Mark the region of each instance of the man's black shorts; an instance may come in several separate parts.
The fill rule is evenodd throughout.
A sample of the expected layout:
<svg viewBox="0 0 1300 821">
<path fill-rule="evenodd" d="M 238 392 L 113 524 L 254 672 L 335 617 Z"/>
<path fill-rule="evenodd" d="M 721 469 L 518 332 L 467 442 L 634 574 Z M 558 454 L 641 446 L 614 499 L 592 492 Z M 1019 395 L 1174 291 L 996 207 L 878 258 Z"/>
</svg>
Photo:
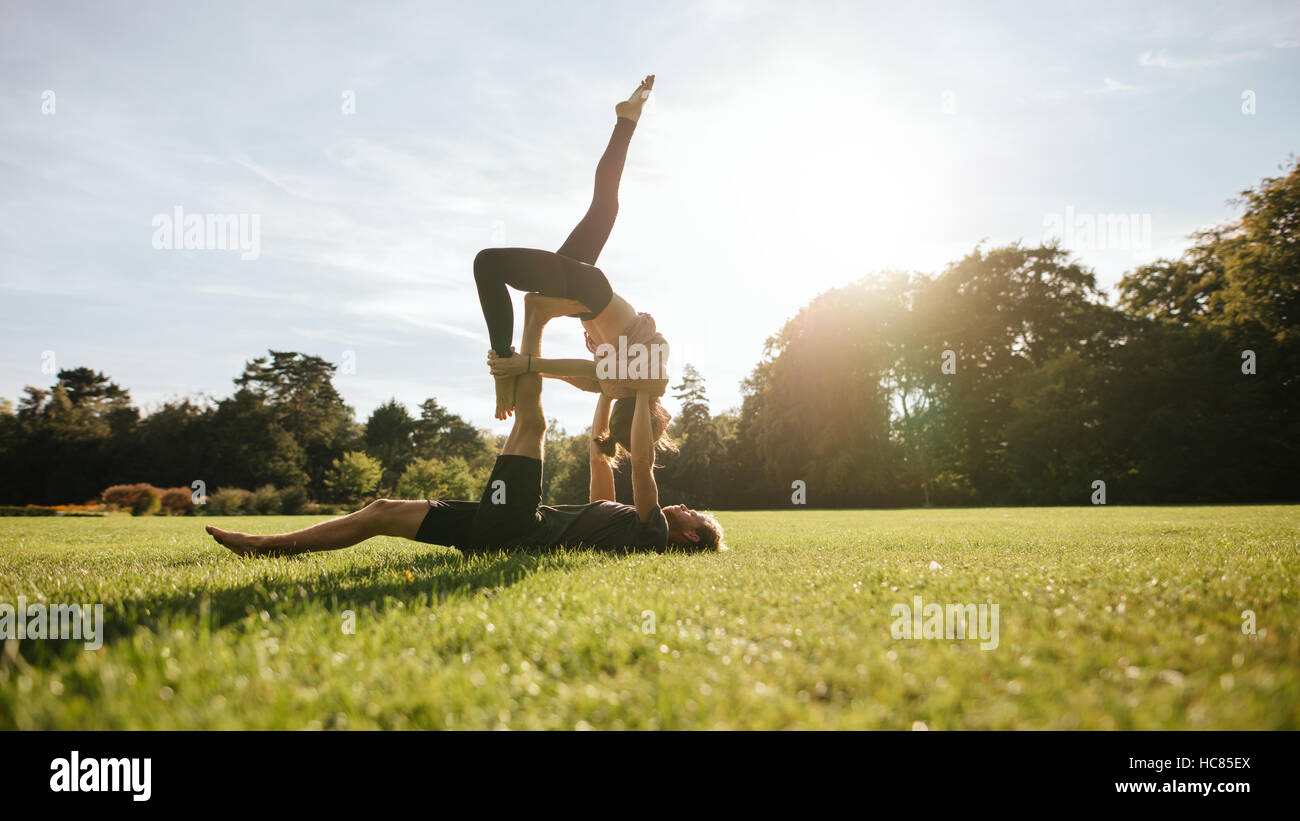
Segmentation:
<svg viewBox="0 0 1300 821">
<path fill-rule="evenodd" d="M 417 541 L 461 548 L 511 547 L 528 544 L 542 520 L 538 509 L 541 499 L 542 461 L 534 458 L 517 455 L 500 455 L 479 502 L 455 501 L 430 502 L 430 508 L 415 537 Z"/>
</svg>

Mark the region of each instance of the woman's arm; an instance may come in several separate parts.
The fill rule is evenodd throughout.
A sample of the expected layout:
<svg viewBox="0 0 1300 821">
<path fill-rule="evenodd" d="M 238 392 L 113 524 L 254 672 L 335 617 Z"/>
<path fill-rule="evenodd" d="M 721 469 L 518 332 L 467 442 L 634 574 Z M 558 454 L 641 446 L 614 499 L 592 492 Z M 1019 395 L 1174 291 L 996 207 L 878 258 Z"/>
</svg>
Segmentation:
<svg viewBox="0 0 1300 821">
<path fill-rule="evenodd" d="M 655 453 L 652 439 L 650 406 L 651 396 L 648 392 L 637 392 L 630 437 L 633 491 L 634 502 L 640 521 L 647 522 L 659 507 L 657 485 L 653 473 Z"/>
<path fill-rule="evenodd" d="M 616 501 L 614 476 L 612 466 L 595 442 L 598 438 L 608 434 L 611 408 L 611 398 L 603 394 L 598 399 L 592 424 L 589 445 L 589 464 L 590 468 L 589 501 L 594 502 L 603 500 Z"/>
<path fill-rule="evenodd" d="M 533 357 L 522 354 L 506 358 L 489 357 L 489 365 L 494 376 L 516 376 L 531 372 L 554 378 L 577 378 L 596 379 L 595 361 L 583 359 L 547 359 L 539 357 Z"/>
<path fill-rule="evenodd" d="M 603 390 L 598 380 L 581 377 L 559 377 L 560 379 L 577 388 L 586 392 L 601 394 Z"/>
<path fill-rule="evenodd" d="M 612 397 L 602 394 L 599 398 L 596 406 L 591 429 L 591 437 L 593 441 L 609 432 L 610 417 L 612 408 Z"/>
</svg>

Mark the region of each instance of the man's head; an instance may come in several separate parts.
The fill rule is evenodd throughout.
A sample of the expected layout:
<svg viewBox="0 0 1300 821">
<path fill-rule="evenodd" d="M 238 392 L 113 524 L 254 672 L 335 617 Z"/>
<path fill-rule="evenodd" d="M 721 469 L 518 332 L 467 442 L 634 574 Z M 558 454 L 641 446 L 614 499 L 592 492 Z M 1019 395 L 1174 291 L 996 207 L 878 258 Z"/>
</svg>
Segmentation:
<svg viewBox="0 0 1300 821">
<path fill-rule="evenodd" d="M 727 550 L 722 527 L 713 516 L 693 510 L 683 504 L 663 507 L 662 511 L 669 526 L 669 544 L 683 549 L 721 552 Z"/>
</svg>

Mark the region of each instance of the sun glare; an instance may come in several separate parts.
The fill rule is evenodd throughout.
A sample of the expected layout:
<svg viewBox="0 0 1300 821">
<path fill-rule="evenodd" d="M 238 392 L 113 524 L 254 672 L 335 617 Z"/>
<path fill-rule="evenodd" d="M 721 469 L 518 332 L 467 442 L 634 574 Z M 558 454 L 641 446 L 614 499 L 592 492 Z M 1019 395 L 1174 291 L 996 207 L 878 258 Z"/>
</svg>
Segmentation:
<svg viewBox="0 0 1300 821">
<path fill-rule="evenodd" d="M 729 305 L 726 333 L 709 328 L 673 328 L 671 315 L 662 320 L 674 343 L 674 362 L 695 361 L 732 403 L 730 387 L 746 376 L 751 365 L 737 366 L 737 350 L 758 357 L 765 338 L 817 294 L 881 269 L 921 267 L 941 253 L 941 219 L 934 205 L 944 198 L 943 164 L 932 125 L 878 103 L 869 83 L 859 75 L 821 71 L 810 58 L 802 70 L 783 64 L 758 77 L 716 105 L 678 102 L 668 93 L 651 114 L 637 160 L 641 167 L 629 176 L 618 246 L 640 248 L 637 257 L 610 256 L 611 262 L 652 273 L 654 283 L 666 282 L 706 304 Z M 647 282 L 644 298 L 648 303 L 657 297 Z"/>
</svg>

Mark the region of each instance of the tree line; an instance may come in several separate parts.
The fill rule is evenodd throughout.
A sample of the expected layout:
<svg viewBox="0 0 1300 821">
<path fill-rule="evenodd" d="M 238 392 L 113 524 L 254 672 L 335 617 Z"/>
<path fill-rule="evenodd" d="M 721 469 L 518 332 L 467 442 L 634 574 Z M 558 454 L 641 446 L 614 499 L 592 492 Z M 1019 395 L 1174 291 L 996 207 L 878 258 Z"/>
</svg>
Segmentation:
<svg viewBox="0 0 1300 821">
<path fill-rule="evenodd" d="M 1300 163 L 1293 158 L 1280 176 L 1266 178 L 1234 200 L 1242 216 L 1196 235 L 1184 255 L 1143 265 L 1122 277 L 1112 304 L 1098 288 L 1094 274 L 1055 244 L 977 249 L 935 275 L 896 272 L 874 275 L 817 297 L 767 342 L 765 354 L 747 381 L 740 411 L 716 417 L 707 445 L 690 449 L 688 475 L 708 477 L 691 492 L 712 495 L 719 506 L 790 506 L 794 482 L 803 482 L 808 505 L 1084 504 L 1095 501 L 1097 481 L 1111 503 L 1277 502 L 1300 499 L 1296 470 L 1300 415 Z"/>
<path fill-rule="evenodd" d="M 744 383 L 740 408 L 712 413 L 703 376 L 687 365 L 673 392 L 681 406 L 671 428 L 679 450 L 661 459 L 661 501 L 707 508 L 1021 504 L 1082 504 L 1095 501 L 1098 481 L 1111 503 L 1294 502 L 1300 495 L 1296 474 L 1300 349 L 1300 162 L 1292 160 L 1282 173 L 1240 193 L 1240 218 L 1197 234 L 1183 256 L 1143 265 L 1122 277 L 1113 301 L 1098 287 L 1094 273 L 1058 245 L 979 247 L 936 274 L 884 271 L 820 295 L 768 339 L 761 359 Z M 0 501 L 9 504 L 53 504 L 97 498 L 110 485 L 148 482 L 163 487 L 203 486 L 271 498 L 266 488 L 291 489 L 291 497 L 355 504 L 377 495 L 478 498 L 500 441 L 429 398 L 413 412 L 393 399 L 359 422 L 332 385 L 334 365 L 304 353 L 272 351 L 247 363 L 229 398 L 181 398 L 145 416 L 109 377 L 86 368 L 63 369 L 50 389 L 28 387 L 16 406 L 0 399 Z M 585 502 L 587 485 L 587 431 L 569 434 L 553 422 L 548 432 L 544 501 L 553 504 Z M 630 477 L 616 472 L 620 498 L 630 498 Z"/>
</svg>

